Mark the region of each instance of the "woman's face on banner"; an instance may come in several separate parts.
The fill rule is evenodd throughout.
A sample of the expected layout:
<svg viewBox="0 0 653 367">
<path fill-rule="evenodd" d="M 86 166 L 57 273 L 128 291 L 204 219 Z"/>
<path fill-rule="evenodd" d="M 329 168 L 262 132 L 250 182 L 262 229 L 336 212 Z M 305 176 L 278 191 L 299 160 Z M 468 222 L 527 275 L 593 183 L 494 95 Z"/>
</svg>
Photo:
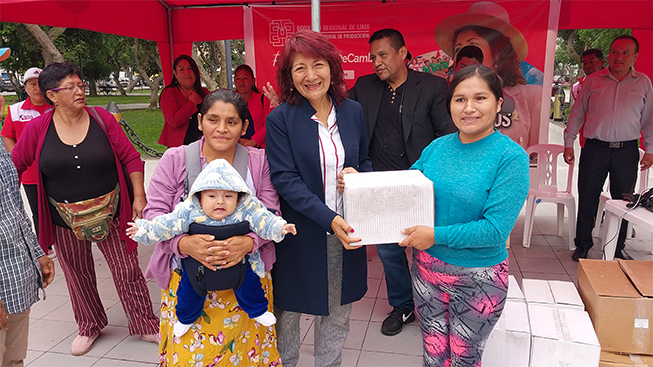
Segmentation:
<svg viewBox="0 0 653 367">
<path fill-rule="evenodd" d="M 453 57 L 455 58 L 455 54 L 457 54 L 460 49 L 468 45 L 472 45 L 478 47 L 482 50 L 484 60 L 483 65 L 487 66 L 493 70 L 496 70 L 493 53 L 489 44 L 485 39 L 472 30 L 467 30 L 459 34 L 454 43 L 454 53 Z"/>
</svg>

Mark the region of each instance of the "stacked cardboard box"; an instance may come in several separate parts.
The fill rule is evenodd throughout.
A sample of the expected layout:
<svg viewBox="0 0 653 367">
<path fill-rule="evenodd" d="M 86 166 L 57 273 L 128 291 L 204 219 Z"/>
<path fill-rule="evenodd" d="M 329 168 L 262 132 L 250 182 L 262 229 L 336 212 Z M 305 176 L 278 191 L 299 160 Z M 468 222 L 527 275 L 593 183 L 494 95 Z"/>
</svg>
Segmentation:
<svg viewBox="0 0 653 367">
<path fill-rule="evenodd" d="M 523 367 L 528 366 L 530 357 L 531 333 L 528 318 L 528 313 L 524 296 L 515 278 L 510 275 L 507 299 L 501 316 L 488 338 L 483 355 L 482 364 L 485 367 Z"/>
<path fill-rule="evenodd" d="M 582 301 L 573 283 L 569 282 L 532 280 L 524 279 L 522 292 L 514 277 L 510 276 L 507 300 L 501 317 L 488 339 L 482 361 L 484 367 L 550 367 L 568 366 L 573 367 L 598 367 L 600 355 L 600 346 L 588 314 L 583 311 Z"/>
<path fill-rule="evenodd" d="M 591 318 L 603 351 L 601 364 L 607 366 L 618 365 L 628 366 L 653 365 L 651 356 L 643 356 L 653 354 L 653 261 L 623 261 L 581 260 L 579 265 L 578 274 L 579 291 Z"/>
<path fill-rule="evenodd" d="M 532 335 L 530 365 L 532 367 L 556 367 L 560 366 L 581 367 L 597 367 L 600 357 L 600 345 L 595 333 L 589 316 L 584 310 L 582 301 L 573 283 L 569 282 L 523 279 L 524 292 L 528 307 L 529 317 Z"/>
<path fill-rule="evenodd" d="M 344 175 L 345 189 L 343 194 L 344 208 L 344 218 L 351 227 L 355 229 L 353 236 L 363 239 L 357 245 L 396 243 L 407 237 L 400 230 L 417 225 L 434 226 L 434 218 L 433 183 L 418 170 L 407 170 L 405 171 L 369 172 Z"/>
</svg>

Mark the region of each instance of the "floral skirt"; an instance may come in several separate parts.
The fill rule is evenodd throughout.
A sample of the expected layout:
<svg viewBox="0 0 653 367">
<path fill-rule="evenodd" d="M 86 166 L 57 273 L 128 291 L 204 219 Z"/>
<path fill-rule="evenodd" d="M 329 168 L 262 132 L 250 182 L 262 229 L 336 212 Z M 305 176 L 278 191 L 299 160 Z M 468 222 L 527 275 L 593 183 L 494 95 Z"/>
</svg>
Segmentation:
<svg viewBox="0 0 653 367">
<path fill-rule="evenodd" d="M 250 319 L 238 305 L 233 290 L 208 293 L 201 316 L 181 338 L 174 337 L 173 326 L 177 320 L 175 315 L 176 291 L 181 278 L 176 272 L 172 272 L 169 288 L 162 290 L 162 298 L 160 330 L 161 334 L 160 353 L 160 366 L 188 366 L 199 367 L 222 366 L 281 366 L 274 326 L 265 327 Z M 268 303 L 268 311 L 272 312 L 272 280 L 267 272 L 266 277 L 261 279 Z"/>
</svg>

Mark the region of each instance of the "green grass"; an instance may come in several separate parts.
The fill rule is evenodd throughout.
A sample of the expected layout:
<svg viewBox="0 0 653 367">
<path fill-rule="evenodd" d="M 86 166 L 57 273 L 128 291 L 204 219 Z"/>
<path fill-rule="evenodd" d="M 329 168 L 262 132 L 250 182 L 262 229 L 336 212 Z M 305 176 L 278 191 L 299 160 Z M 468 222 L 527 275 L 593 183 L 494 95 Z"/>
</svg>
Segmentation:
<svg viewBox="0 0 653 367">
<path fill-rule="evenodd" d="M 160 109 L 152 110 L 145 109 L 143 110 L 127 110 L 122 112 L 122 117 L 131 127 L 145 145 L 162 153 L 168 148 L 157 143 L 164 124 L 164 120 Z M 139 152 L 144 155 L 143 151 L 136 147 Z"/>
</svg>

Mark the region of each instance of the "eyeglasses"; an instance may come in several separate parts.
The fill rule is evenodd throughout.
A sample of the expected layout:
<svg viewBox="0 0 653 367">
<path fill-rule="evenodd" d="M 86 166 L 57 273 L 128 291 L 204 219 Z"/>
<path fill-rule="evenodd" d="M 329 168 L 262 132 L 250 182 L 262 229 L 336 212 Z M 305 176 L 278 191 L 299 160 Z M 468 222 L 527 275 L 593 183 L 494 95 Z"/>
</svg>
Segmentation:
<svg viewBox="0 0 653 367">
<path fill-rule="evenodd" d="M 86 83 L 84 83 L 80 85 L 68 85 L 64 87 L 62 87 L 50 89 L 52 91 L 57 91 L 64 90 L 72 92 L 76 91 L 77 88 L 81 89 L 83 92 L 87 87 L 88 89 L 88 84 Z"/>
</svg>

